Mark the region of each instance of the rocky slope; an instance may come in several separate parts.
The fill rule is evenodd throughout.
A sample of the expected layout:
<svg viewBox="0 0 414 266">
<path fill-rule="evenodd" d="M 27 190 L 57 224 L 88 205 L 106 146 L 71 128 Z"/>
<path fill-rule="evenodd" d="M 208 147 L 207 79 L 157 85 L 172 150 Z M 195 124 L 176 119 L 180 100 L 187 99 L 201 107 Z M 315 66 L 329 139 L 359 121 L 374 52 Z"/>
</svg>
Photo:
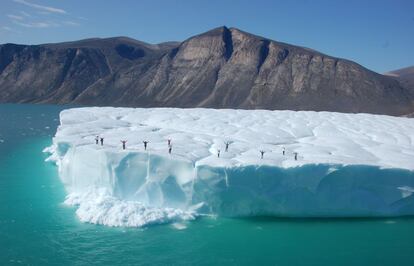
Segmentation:
<svg viewBox="0 0 414 266">
<path fill-rule="evenodd" d="M 408 67 L 392 71 L 386 73 L 383 75 L 387 75 L 395 78 L 400 81 L 400 84 L 404 87 L 412 91 L 414 91 L 414 66 L 410 66 L 412 67 Z"/>
<path fill-rule="evenodd" d="M 412 67 L 408 67 L 392 71 L 383 74 L 392 77 L 399 81 L 402 86 L 407 89 L 414 93 L 414 66 L 410 66 Z M 408 117 L 414 117 L 414 112 L 413 112 L 406 115 Z"/>
<path fill-rule="evenodd" d="M 91 39 L 74 42 L 31 46 L 27 45 L 5 44 L 0 46 L 0 102 L 37 103 L 72 103 L 88 105 L 137 106 L 146 107 L 153 106 L 280 109 L 352 112 L 364 112 L 397 115 L 401 115 L 414 112 L 414 94 L 393 78 L 375 73 L 353 62 L 328 56 L 312 50 L 274 41 L 247 33 L 234 28 L 221 27 L 193 37 L 181 43 L 172 42 L 153 45 L 127 38 Z"/>
</svg>

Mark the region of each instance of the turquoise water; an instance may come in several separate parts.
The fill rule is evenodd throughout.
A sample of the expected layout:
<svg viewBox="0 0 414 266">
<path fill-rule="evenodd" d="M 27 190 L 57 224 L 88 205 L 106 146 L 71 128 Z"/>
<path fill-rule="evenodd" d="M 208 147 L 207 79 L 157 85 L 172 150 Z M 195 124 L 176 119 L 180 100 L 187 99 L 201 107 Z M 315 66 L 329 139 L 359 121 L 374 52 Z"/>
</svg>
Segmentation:
<svg viewBox="0 0 414 266">
<path fill-rule="evenodd" d="M 203 218 L 177 226 L 172 224 L 153 226 L 144 229 L 130 228 L 112 228 L 80 223 L 76 218 L 75 209 L 61 204 L 65 197 L 65 191 L 58 177 L 56 167 L 43 161 L 46 157 L 41 150 L 50 144 L 58 122 L 58 113 L 65 107 L 22 105 L 0 105 L 0 141 L 0 170 L 0 265 L 87 265 L 94 264 L 117 265 L 414 265 L 414 218 L 364 219 L 285 219 L 263 218 L 239 219 L 217 218 Z"/>
</svg>

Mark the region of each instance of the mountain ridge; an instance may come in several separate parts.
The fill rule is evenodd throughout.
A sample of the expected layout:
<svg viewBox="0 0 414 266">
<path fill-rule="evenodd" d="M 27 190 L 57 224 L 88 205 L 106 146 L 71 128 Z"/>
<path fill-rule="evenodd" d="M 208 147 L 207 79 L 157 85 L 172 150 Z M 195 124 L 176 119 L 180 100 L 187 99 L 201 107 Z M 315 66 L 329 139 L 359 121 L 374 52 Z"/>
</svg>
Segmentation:
<svg viewBox="0 0 414 266">
<path fill-rule="evenodd" d="M 55 103 L 144 107 L 201 107 L 257 109 L 278 109 L 374 113 L 396 115 L 402 115 L 414 112 L 414 95 L 412 91 L 405 88 L 394 78 L 376 73 L 352 61 L 327 55 L 311 49 L 275 41 L 233 28 L 222 26 L 189 38 L 182 42 L 169 42 L 157 44 L 150 44 L 126 37 L 94 38 L 70 42 L 35 45 L 24 45 L 8 44 L 0 45 L 0 102 Z"/>
<path fill-rule="evenodd" d="M 407 67 L 391 71 L 383 74 L 389 76 L 390 76 L 396 79 L 406 88 L 414 92 L 414 66 L 411 66 Z"/>
</svg>

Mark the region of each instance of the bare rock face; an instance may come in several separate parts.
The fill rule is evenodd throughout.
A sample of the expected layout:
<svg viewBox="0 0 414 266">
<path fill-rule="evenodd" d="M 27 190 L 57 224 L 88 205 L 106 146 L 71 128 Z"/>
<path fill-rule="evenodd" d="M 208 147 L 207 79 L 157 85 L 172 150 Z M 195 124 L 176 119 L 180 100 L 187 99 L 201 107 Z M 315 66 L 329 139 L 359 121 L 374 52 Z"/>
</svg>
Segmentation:
<svg viewBox="0 0 414 266">
<path fill-rule="evenodd" d="M 232 28 L 221 27 L 189 39 L 181 43 L 166 43 L 153 45 L 123 37 L 104 39 L 89 39 L 76 42 L 31 46 L 8 44 L 0 45 L 0 102 L 65 103 L 72 103 L 88 105 L 198 107 L 264 109 L 278 109 L 353 112 L 364 112 L 395 115 L 401 115 L 414 112 L 414 92 L 400 85 L 394 78 L 375 73 L 353 62 L 328 56 L 312 50 L 270 40 Z"/>
<path fill-rule="evenodd" d="M 398 80 L 403 87 L 410 90 L 410 91 L 414 92 L 414 66 L 410 66 L 412 67 L 408 67 L 392 71 L 383 74 L 389 76 Z"/>
</svg>

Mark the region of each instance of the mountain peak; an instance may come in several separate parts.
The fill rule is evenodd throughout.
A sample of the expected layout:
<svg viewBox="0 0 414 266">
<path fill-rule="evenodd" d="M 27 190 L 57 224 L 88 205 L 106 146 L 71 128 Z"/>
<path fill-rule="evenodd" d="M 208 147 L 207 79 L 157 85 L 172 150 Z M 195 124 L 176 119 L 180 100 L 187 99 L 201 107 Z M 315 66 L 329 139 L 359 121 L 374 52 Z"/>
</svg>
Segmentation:
<svg viewBox="0 0 414 266">
<path fill-rule="evenodd" d="M 220 35 L 224 33 L 229 31 L 229 29 L 225 26 L 221 26 L 212 29 L 205 32 L 189 38 L 190 39 L 202 36 L 213 36 Z"/>
</svg>

